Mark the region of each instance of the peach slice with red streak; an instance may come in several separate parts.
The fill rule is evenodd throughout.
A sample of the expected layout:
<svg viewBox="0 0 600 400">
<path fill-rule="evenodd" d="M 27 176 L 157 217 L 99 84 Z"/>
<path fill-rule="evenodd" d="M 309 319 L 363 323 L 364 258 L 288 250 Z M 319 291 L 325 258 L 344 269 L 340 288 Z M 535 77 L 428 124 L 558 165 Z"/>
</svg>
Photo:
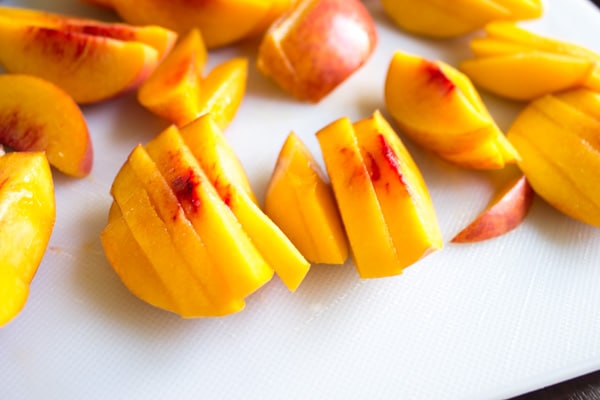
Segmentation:
<svg viewBox="0 0 600 400">
<path fill-rule="evenodd" d="M 417 143 L 445 160 L 464 167 L 480 169 L 498 169 L 517 160 L 518 154 L 497 126 L 468 77 L 448 64 L 397 51 L 390 62 L 385 83 L 385 102 L 390 113 L 403 132 Z"/>
<path fill-rule="evenodd" d="M 378 38 L 374 22 L 366 7 L 358 0 L 301 0 L 287 13 L 274 23 L 264 37 L 260 46 L 257 62 L 258 69 L 266 76 L 271 78 L 283 89 L 298 99 L 315 103 L 318 102 L 359 69 L 369 58 L 377 44 Z"/>
<path fill-rule="evenodd" d="M 457 234 L 451 241 L 454 243 L 466 243 L 482 241 L 497 237 L 513 230 L 517 228 L 525 218 L 532 204 L 534 197 L 534 192 L 525 177 L 521 175 L 507 184 L 495 197 L 481 214 L 471 223 Z"/>
<path fill-rule="evenodd" d="M 176 39 L 176 33 L 160 27 L 136 27 L 124 24 L 113 24 L 32 10 L 0 7 L 0 40 L 3 44 L 0 48 L 0 64 L 9 72 L 24 73 L 41 77 L 54 83 L 66 91 L 77 103 L 92 103 L 112 97 L 136 87 L 146 79 L 172 47 Z"/>
<path fill-rule="evenodd" d="M 210 48 L 221 47 L 261 33 L 285 11 L 291 7 L 295 0 L 207 0 L 200 1 L 176 0 L 170 1 L 167 7 L 163 0 L 83 0 L 87 2 L 114 9 L 125 21 L 135 25 L 155 24 L 176 31 L 180 34 L 185 34 L 196 27 L 201 31 L 206 44 Z"/>
<path fill-rule="evenodd" d="M 26 151 L 45 151 L 50 164 L 65 174 L 76 177 L 82 177 L 89 174 L 93 163 L 93 152 L 87 124 L 79 107 L 64 91 L 51 83 L 33 76 L 14 74 L 0 75 L 0 142 L 15 150 Z"/>
</svg>

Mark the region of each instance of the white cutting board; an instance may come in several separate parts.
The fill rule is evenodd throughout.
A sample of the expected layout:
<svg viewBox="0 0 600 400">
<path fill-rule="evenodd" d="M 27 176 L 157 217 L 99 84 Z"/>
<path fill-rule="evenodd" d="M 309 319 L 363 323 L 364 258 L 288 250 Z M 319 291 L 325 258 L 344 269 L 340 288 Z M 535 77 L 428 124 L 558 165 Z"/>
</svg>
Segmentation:
<svg viewBox="0 0 600 400">
<path fill-rule="evenodd" d="M 319 398 L 362 399 L 439 399 L 500 398 L 514 395 L 600 368 L 600 231 L 567 218 L 537 198 L 525 223 L 509 235 L 473 245 L 446 245 L 444 249 L 409 268 L 402 276 L 361 282 L 352 266 L 314 266 L 298 291 L 291 295 L 277 278 L 253 295 L 242 313 L 219 319 L 184 320 L 139 301 L 126 290 L 104 258 L 99 238 L 110 205 L 109 188 L 115 174 L 135 144 L 148 141 L 167 125 L 140 107 L 132 93 L 116 100 L 84 108 L 94 142 L 95 162 L 91 176 L 77 181 L 56 173 L 57 221 L 48 251 L 32 285 L 30 298 L 21 314 L 0 332 L 0 399 L 296 399 Z M 261 199 L 280 147 L 289 130 L 294 130 L 320 159 L 314 132 L 338 117 L 364 118 L 383 106 L 383 81 L 393 50 L 401 49 L 454 64 L 470 55 L 466 39 L 435 41 L 408 36 L 390 25 L 377 0 L 365 1 L 379 25 L 380 43 L 369 64 L 318 105 L 299 104 L 251 68 L 247 95 L 234 122 L 225 133 L 246 167 L 257 194 Z M 405 141 L 423 172 L 433 198 L 446 242 L 482 210 L 504 173 L 473 172 L 449 166 Z M 547 0 L 545 17 L 527 25 L 536 31 L 585 45 L 600 53 L 600 14 L 587 0 Z M 0 4 L 61 11 L 108 20 L 116 18 L 113 14 L 72 0 L 0 0 Z M 506 129 L 522 105 L 483 95 L 500 126 Z M 235 54 L 253 55 L 252 45 L 210 53 L 210 67 Z"/>
</svg>

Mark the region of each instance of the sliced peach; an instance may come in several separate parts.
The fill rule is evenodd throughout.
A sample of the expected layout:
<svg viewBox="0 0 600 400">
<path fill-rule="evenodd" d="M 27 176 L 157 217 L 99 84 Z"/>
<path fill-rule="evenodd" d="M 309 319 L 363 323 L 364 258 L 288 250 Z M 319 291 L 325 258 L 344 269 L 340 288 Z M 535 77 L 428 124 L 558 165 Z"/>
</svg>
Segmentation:
<svg viewBox="0 0 600 400">
<path fill-rule="evenodd" d="M 43 152 L 14 152 L 0 156 L 0 317 L 0 326 L 5 325 L 15 317 L 23 307 L 29 294 L 29 286 L 44 256 L 54 225 L 56 214 L 53 180 L 49 164 Z"/>
<path fill-rule="evenodd" d="M 270 77 L 287 92 L 299 99 L 317 103 L 360 68 L 369 58 L 377 44 L 377 34 L 374 23 L 367 9 L 359 0 L 300 0 L 293 9 L 273 24 L 263 38 L 258 54 L 257 65 L 259 69 L 265 76 Z"/>
<path fill-rule="evenodd" d="M 385 100 L 387 108 L 394 119 L 404 132 L 420 145 L 448 161 L 468 168 L 491 169 L 502 168 L 507 164 L 515 162 L 518 156 L 497 126 L 471 82 L 466 76 L 447 64 L 440 61 L 433 61 L 398 51 L 394 54 L 388 69 L 385 85 Z"/>
<path fill-rule="evenodd" d="M 155 24 L 185 34 L 195 27 L 201 31 L 206 44 L 210 48 L 222 47 L 261 32 L 265 28 L 278 17 L 280 12 L 286 9 L 292 1 L 288 0 L 282 0 L 275 2 L 268 0 L 225 0 L 193 1 L 179 0 L 171 1 L 167 8 L 162 0 L 85 0 L 90 2 L 113 8 L 125 21 L 135 25 L 142 25 Z"/>
<path fill-rule="evenodd" d="M 145 146 L 148 153 L 170 186 L 186 215 L 206 246 L 212 262 L 221 271 L 234 296 L 243 298 L 254 292 L 272 278 L 273 272 L 241 226 L 232 211 L 221 198 L 176 128 L 172 127 L 164 131 Z"/>
<path fill-rule="evenodd" d="M 278 275 L 291 291 L 296 290 L 308 272 L 310 265 L 294 245 L 270 218 L 266 216 L 254 201 L 254 196 L 248 196 L 246 184 L 238 185 L 237 181 L 247 182 L 243 168 L 219 128 L 208 114 L 181 128 L 182 137 L 204 170 L 224 202 L 227 204 L 265 260 Z"/>
<path fill-rule="evenodd" d="M 348 247 L 347 240 L 331 187 L 326 181 L 325 174 L 305 145 L 295 134 L 290 132 L 280 152 L 265 195 L 265 212 L 285 233 L 307 259 L 312 263 L 335 264 L 343 264 L 348 256 Z"/>
<path fill-rule="evenodd" d="M 93 151 L 86 121 L 79 107 L 65 92 L 53 84 L 42 79 L 28 75 L 10 74 L 0 75 L 0 142 L 16 150 L 45 151 L 49 162 L 59 170 L 71 176 L 80 177 L 88 175 L 92 167 L 93 161 Z"/>
<path fill-rule="evenodd" d="M 349 239 L 352 255 L 361 278 L 371 278 L 395 275 L 428 254 L 442 247 L 441 237 L 432 203 L 420 172 L 400 140 L 380 114 L 377 112 L 371 117 L 352 124 L 345 118 L 334 122 L 317 133 L 338 206 Z"/>
<path fill-rule="evenodd" d="M 0 41 L 5 44 L 0 47 L 0 64 L 9 72 L 36 75 L 52 82 L 67 92 L 77 103 L 90 103 L 100 101 L 117 95 L 135 87 L 145 80 L 158 64 L 167 48 L 169 40 L 164 43 L 160 51 L 142 41 L 131 40 L 120 38 L 130 35 L 120 28 L 109 29 L 104 27 L 77 25 L 67 20 L 64 25 L 46 22 L 42 17 L 38 19 L 29 17 L 21 18 L 10 16 L 2 16 L 0 8 Z M 175 39 L 171 34 L 165 34 L 168 38 Z"/>
<path fill-rule="evenodd" d="M 600 167 L 600 125 L 595 116 L 589 115 L 585 109 L 579 108 L 577 103 L 569 104 L 569 96 L 562 98 L 548 95 L 534 101 L 523 110 L 508 131 L 508 138 L 522 155 L 519 166 L 536 193 L 557 209 L 573 218 L 595 226 L 600 226 L 600 191 L 596 181 L 596 174 Z M 600 94 L 590 92 L 590 96 L 596 96 L 600 99 Z"/>
<path fill-rule="evenodd" d="M 200 33 L 197 29 L 193 29 L 179 41 L 165 59 L 139 88 L 137 97 L 141 104 L 157 115 L 162 117 L 177 125 L 181 126 L 197 117 L 201 107 L 199 94 L 201 90 L 202 72 L 208 58 L 208 54 Z"/>
<path fill-rule="evenodd" d="M 482 241 L 497 237 L 513 230 L 517 228 L 525 218 L 532 204 L 534 196 L 533 190 L 525 177 L 521 175 L 507 184 L 495 197 L 481 214 L 471 223 L 457 234 L 451 241 L 455 243 L 468 243 Z"/>
<path fill-rule="evenodd" d="M 542 15 L 543 9 L 541 1 L 537 0 L 460 0 L 452 2 L 441 0 L 424 0 L 420 1 L 400 0 L 381 0 L 385 11 L 398 26 L 406 31 L 421 35 L 440 38 L 451 37 L 467 34 L 483 27 L 491 21 L 504 20 L 515 20 L 536 18 Z"/>
</svg>

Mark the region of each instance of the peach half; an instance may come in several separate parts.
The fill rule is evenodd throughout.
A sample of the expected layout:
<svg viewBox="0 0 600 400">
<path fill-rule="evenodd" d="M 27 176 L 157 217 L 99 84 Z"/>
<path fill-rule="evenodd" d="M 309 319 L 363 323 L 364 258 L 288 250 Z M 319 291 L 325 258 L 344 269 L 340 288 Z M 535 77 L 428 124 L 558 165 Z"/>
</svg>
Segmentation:
<svg viewBox="0 0 600 400">
<path fill-rule="evenodd" d="M 171 0 L 166 7 L 163 0 L 84 0 L 84 1 L 113 9 L 127 22 L 136 25 L 159 25 L 177 32 L 183 35 L 195 28 L 200 30 L 206 44 L 209 48 L 221 47 L 261 33 L 276 19 L 285 11 L 291 7 L 295 0 L 204 0 L 200 1 L 178 0 Z"/>
<path fill-rule="evenodd" d="M 248 70 L 248 62 L 246 58 L 239 57 L 228 60 L 217 66 L 207 75 L 203 77 L 203 70 L 207 60 L 208 54 L 200 33 L 197 29 L 192 29 L 174 48 L 161 64 L 141 86 L 138 91 L 138 99 L 141 104 L 155 114 L 164 118 L 180 127 L 209 112 L 214 120 L 222 130 L 229 124 L 234 117 L 241 103 L 245 93 Z"/>
<path fill-rule="evenodd" d="M 369 12 L 359 0 L 300 0 L 292 9 L 273 24 L 264 36 L 259 49 L 257 67 L 265 76 L 270 77 L 283 89 L 298 99 L 315 103 L 318 102 L 354 73 L 368 60 L 378 41 L 375 25 Z"/>
<path fill-rule="evenodd" d="M 397 51 L 390 62 L 385 83 L 385 102 L 388 110 L 403 132 L 420 145 L 447 161 L 466 168 L 483 169 L 498 169 L 518 160 L 518 154 L 497 126 L 469 79 L 451 66 L 440 61 L 433 61 L 417 56 Z"/>
<path fill-rule="evenodd" d="M 481 28 L 489 22 L 500 20 L 516 20 L 536 18 L 541 16 L 543 12 L 543 6 L 541 0 L 460 0 L 451 2 L 443 0 L 422 0 L 418 1 L 406 0 L 381 0 L 385 11 L 394 22 L 401 28 L 409 32 L 421 35 L 441 38 L 452 37 L 466 34 Z"/>
<path fill-rule="evenodd" d="M 327 181 L 326 175 L 303 142 L 295 134 L 290 133 L 281 149 L 265 195 L 265 212 L 284 232 L 310 262 L 320 264 L 344 264 L 348 256 L 348 247 L 347 240 L 331 186 Z"/>
<path fill-rule="evenodd" d="M 76 177 L 83 177 L 90 173 L 93 162 L 93 151 L 86 121 L 78 105 L 62 89 L 47 81 L 33 76 L 16 74 L 0 74 L 0 143 L 20 151 L 44 151 L 50 164 L 65 174 Z"/>
<path fill-rule="evenodd" d="M 519 115 L 507 133 L 508 138 L 523 157 L 518 164 L 536 193 L 557 209 L 571 217 L 594 226 L 600 226 L 600 189 L 597 184 L 597 172 L 600 168 L 600 110 L 600 94 L 586 89 L 579 89 L 554 95 L 548 95 L 531 102 Z"/>
<path fill-rule="evenodd" d="M 28 74 L 38 76 L 52 82 L 63 89 L 78 103 L 92 103 L 107 99 L 136 87 L 149 76 L 163 58 L 170 50 L 176 39 L 176 33 L 160 27 L 138 27 L 122 24 L 113 24 L 38 11 L 4 7 L 0 7 L 0 40 L 3 44 L 0 48 L 0 63 L 8 72 Z"/>
<path fill-rule="evenodd" d="M 12 152 L 0 156 L 0 327 L 12 320 L 23 308 L 29 293 L 29 286 L 44 256 L 54 225 L 56 214 L 53 180 L 49 164 L 43 152 Z"/>
<path fill-rule="evenodd" d="M 427 188 L 420 171 L 400 139 L 378 111 L 372 117 L 353 123 L 347 118 L 337 120 L 319 131 L 317 135 L 346 233 L 348 237 L 352 256 L 361 278 L 375 278 L 400 274 L 405 268 L 442 247 L 442 239 L 433 205 Z"/>
<path fill-rule="evenodd" d="M 475 57 L 460 63 L 460 68 L 478 86 L 490 92 L 506 98 L 529 101 L 554 92 L 584 87 L 600 91 L 600 55 L 580 46 L 539 35 L 507 22 L 494 22 L 485 27 L 486 36 L 473 39 L 470 45 Z"/>
</svg>

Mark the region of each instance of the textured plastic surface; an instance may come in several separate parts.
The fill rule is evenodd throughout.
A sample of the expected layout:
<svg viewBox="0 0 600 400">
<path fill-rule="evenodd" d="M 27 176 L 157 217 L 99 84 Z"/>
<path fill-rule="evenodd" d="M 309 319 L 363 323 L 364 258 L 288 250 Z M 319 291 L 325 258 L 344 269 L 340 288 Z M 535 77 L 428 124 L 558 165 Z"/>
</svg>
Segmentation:
<svg viewBox="0 0 600 400">
<path fill-rule="evenodd" d="M 31 296 L 22 313 L 0 332 L 0 399 L 240 399 L 373 398 L 381 399 L 498 398 L 514 395 L 600 368 L 600 231 L 564 217 L 537 198 L 526 221 L 518 230 L 497 239 L 470 245 L 446 244 L 444 249 L 409 268 L 403 275 L 388 279 L 360 281 L 353 267 L 314 266 L 298 291 L 291 295 L 277 278 L 249 299 L 245 311 L 222 319 L 186 320 L 143 304 L 126 290 L 107 263 L 98 238 L 110 206 L 109 187 L 117 171 L 135 144 L 148 141 L 167 125 L 141 108 L 132 93 L 105 103 L 83 107 L 95 146 L 95 164 L 91 175 L 79 181 L 56 174 L 57 221 L 48 252 L 31 287 Z M 288 132 L 293 129 L 321 159 L 314 132 L 342 115 L 357 120 L 383 108 L 383 81 L 393 50 L 401 49 L 454 64 L 470 55 L 466 39 L 435 41 L 409 36 L 392 26 L 376 0 L 365 1 L 379 25 L 380 45 L 367 65 L 318 105 L 299 104 L 280 91 L 273 83 L 259 75 L 253 65 L 255 43 L 210 53 L 210 67 L 233 55 L 249 55 L 252 65 L 247 96 L 236 118 L 225 134 L 246 167 L 258 197 L 262 197 L 278 152 Z M 429 185 L 446 242 L 479 213 L 505 175 L 467 171 L 444 164 L 405 140 Z M 536 31 L 582 44 L 600 52 L 600 14 L 585 0 L 547 0 L 543 19 L 526 24 Z M 110 20 L 117 18 L 113 14 L 75 1 L 0 0 L 0 4 L 45 9 Z M 523 105 L 484 95 L 484 100 L 504 130 Z"/>
</svg>

